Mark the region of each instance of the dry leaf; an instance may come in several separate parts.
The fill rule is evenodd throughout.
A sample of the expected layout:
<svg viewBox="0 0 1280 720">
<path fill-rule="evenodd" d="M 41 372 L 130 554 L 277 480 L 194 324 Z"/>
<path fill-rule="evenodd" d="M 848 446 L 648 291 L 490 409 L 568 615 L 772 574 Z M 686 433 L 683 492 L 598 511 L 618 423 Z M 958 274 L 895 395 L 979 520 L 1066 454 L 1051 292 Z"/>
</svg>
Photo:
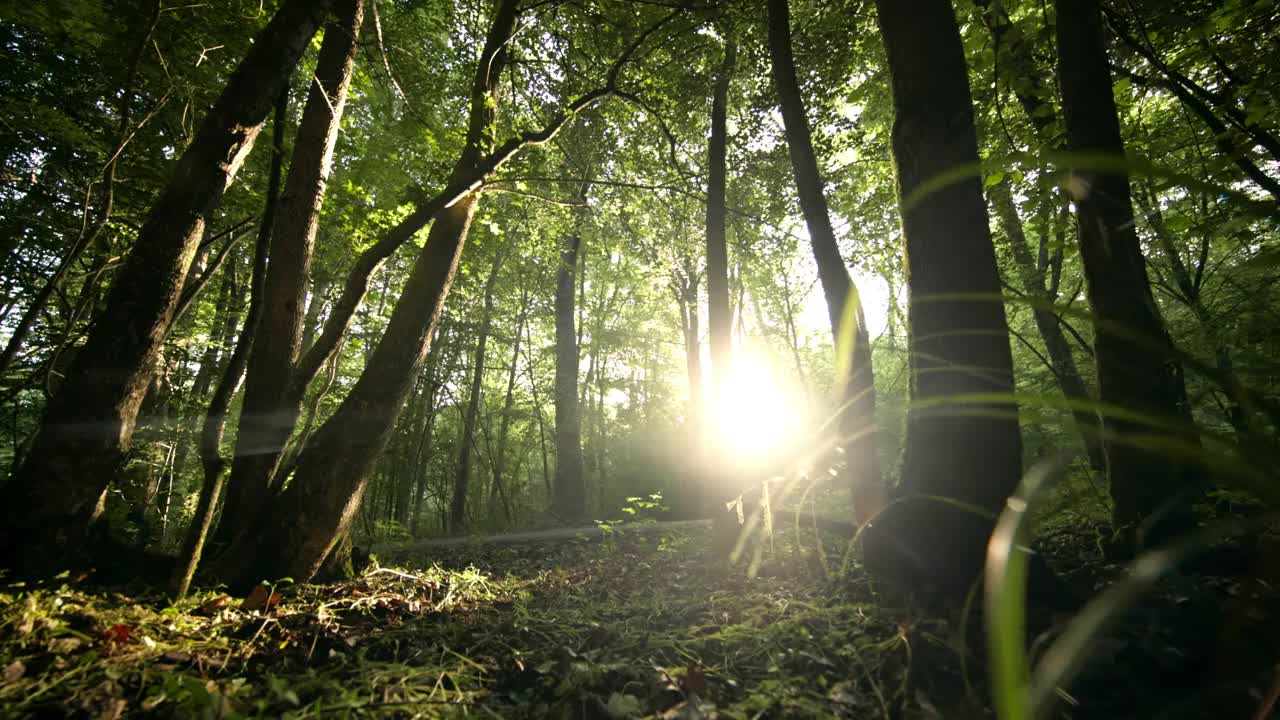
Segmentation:
<svg viewBox="0 0 1280 720">
<path fill-rule="evenodd" d="M 251 611 L 269 609 L 277 605 L 280 601 L 280 595 L 271 591 L 269 587 L 265 585 L 258 585 L 253 589 L 240 606 L 240 609 L 244 611 Z"/>
<path fill-rule="evenodd" d="M 19 660 L 15 660 L 7 666 L 4 671 L 4 683 L 14 683 L 21 679 L 25 674 L 26 669 L 24 664 Z"/>
</svg>

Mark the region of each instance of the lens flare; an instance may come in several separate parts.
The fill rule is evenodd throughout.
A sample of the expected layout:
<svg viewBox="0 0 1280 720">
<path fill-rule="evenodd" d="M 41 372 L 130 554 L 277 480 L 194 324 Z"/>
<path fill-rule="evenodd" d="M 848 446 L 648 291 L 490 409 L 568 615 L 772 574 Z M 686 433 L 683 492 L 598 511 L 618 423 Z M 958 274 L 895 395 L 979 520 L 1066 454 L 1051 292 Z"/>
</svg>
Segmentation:
<svg viewBox="0 0 1280 720">
<path fill-rule="evenodd" d="M 727 460 L 760 461 L 774 456 L 796 438 L 803 424 L 803 403 L 797 390 L 784 385 L 769 365 L 756 356 L 744 353 L 737 358 L 729 377 L 717 393 L 713 391 L 712 435 Z"/>
</svg>

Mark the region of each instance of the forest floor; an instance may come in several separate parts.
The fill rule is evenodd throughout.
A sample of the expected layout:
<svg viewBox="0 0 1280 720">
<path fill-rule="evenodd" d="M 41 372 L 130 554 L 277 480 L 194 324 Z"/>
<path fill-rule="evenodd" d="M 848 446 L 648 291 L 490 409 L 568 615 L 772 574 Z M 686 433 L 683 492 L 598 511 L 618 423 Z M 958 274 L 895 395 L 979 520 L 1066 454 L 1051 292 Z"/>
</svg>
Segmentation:
<svg viewBox="0 0 1280 720">
<path fill-rule="evenodd" d="M 210 591 L 176 604 L 145 592 L 87 587 L 65 578 L 43 586 L 0 586 L 0 717 L 319 717 L 716 718 L 840 717 L 859 718 L 991 717 L 978 618 L 961 623 L 957 609 L 926 611 L 881 592 L 844 553 L 843 539 L 783 525 L 753 576 L 712 552 L 712 531 L 702 525 L 504 545 L 409 546 L 387 552 L 357 580 L 323 586 L 282 584 L 241 599 Z M 1280 609 L 1276 587 L 1251 588 L 1238 579 L 1199 575 L 1163 584 L 1139 610 L 1123 617 L 1060 706 L 1064 717 L 1227 717 L 1221 698 L 1205 691 L 1223 678 L 1239 680 L 1241 647 L 1230 645 L 1234 598 L 1263 599 L 1247 608 L 1246 645 L 1274 662 Z M 1096 526 L 1069 518 L 1046 538 L 1064 575 L 1080 586 L 1100 588 L 1120 573 L 1096 554 Z M 1248 718 L 1266 699 L 1239 695 Z"/>
</svg>

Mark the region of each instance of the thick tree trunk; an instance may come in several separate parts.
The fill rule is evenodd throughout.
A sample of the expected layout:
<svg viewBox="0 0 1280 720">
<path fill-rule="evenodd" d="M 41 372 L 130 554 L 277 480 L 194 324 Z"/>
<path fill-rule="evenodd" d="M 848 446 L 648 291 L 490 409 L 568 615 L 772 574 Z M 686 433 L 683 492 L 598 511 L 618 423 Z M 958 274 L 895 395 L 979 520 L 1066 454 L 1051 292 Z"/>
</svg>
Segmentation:
<svg viewBox="0 0 1280 720">
<path fill-rule="evenodd" d="M 931 586 L 948 593 L 964 593 L 980 571 L 992 522 L 981 515 L 925 496 L 945 498 L 998 514 L 1021 478 L 1021 450 L 1008 331 L 981 184 L 976 174 L 920 194 L 921 188 L 940 175 L 977 164 L 976 132 L 961 41 L 950 0 L 878 0 L 879 22 L 887 51 L 895 109 L 893 144 L 906 253 L 909 292 L 910 396 L 901 485 L 904 502 L 891 507 L 866 535 L 868 562 L 880 571 L 918 586 Z"/>
<path fill-rule="evenodd" d="M 879 460 L 875 414 L 875 392 L 870 342 L 858 293 L 843 261 L 830 219 L 823 186 L 794 65 L 788 14 L 788 0 L 769 0 L 769 43 L 775 86 L 779 97 L 787 142 L 801 206 L 809 232 L 812 249 L 826 301 L 836 350 L 848 354 L 848 361 L 835 363 L 837 368 L 845 368 L 845 375 L 836 379 L 837 387 L 843 388 L 839 425 L 841 446 L 845 449 L 845 480 L 853 492 L 856 522 L 861 525 L 884 506 L 886 497 Z"/>
<path fill-rule="evenodd" d="M 450 532 L 457 533 L 465 529 L 467 522 L 467 502 L 476 431 L 486 360 L 486 350 L 492 319 L 495 286 L 500 273 L 502 258 L 500 254 L 495 259 L 488 279 L 484 287 L 482 317 L 476 343 L 467 407 L 465 412 L 450 510 Z"/>
<path fill-rule="evenodd" d="M 553 488 L 552 511 L 564 520 L 579 518 L 586 513 L 586 489 L 582 451 L 580 405 L 578 389 L 579 357 L 579 338 L 575 330 L 575 272 L 581 247 L 581 237 L 575 234 L 562 237 L 555 300 L 556 359 L 554 396 L 556 445 L 556 466 Z"/>
<path fill-rule="evenodd" d="M 256 39 L 175 168 L 173 178 L 150 212 L 87 342 L 75 358 L 57 395 L 51 400 L 31 450 L 19 471 L 1 490 L 3 514 L 0 548 L 23 550 L 14 560 L 45 566 L 69 560 L 66 548 L 82 555 L 85 535 L 97 521 L 105 489 L 129 448 L 140 404 L 151 379 L 156 355 L 171 322 L 190 262 L 202 235 L 206 218 L 220 203 L 224 193 L 248 153 L 287 78 L 333 0 L 288 0 Z"/>
<path fill-rule="evenodd" d="M 1200 470 L 1150 442 L 1152 434 L 1167 435 L 1159 426 L 1173 424 L 1176 441 L 1193 453 L 1200 445 L 1185 399 L 1185 386 L 1172 344 L 1150 290 L 1144 258 L 1137 237 L 1127 174 L 1089 168 L 1074 171 L 1069 186 L 1075 200 L 1081 252 L 1095 324 L 1095 353 L 1101 403 L 1141 415 L 1149 422 L 1136 422 L 1104 413 L 1102 422 L 1113 513 L 1121 553 L 1164 541 L 1191 525 L 1190 501 L 1201 482 Z M 1056 0 L 1059 71 L 1069 152 L 1123 159 L 1124 150 L 1101 31 L 1100 13 L 1096 0 Z"/>
<path fill-rule="evenodd" d="M 254 251 L 249 304 L 240 333 L 206 413 L 199 442 L 200 456 L 204 476 L 195 512 L 179 553 L 178 562 L 170 582 L 170 593 L 179 600 L 186 595 L 202 557 L 205 543 L 212 528 L 224 481 L 226 464 L 221 453 L 221 446 L 230 406 L 244 376 L 261 317 L 268 256 L 274 217 L 278 205 L 283 164 L 284 136 L 287 127 L 288 87 L 281 90 L 277 101 L 273 134 L 274 145 L 267 192 L 267 202 Z"/>
<path fill-rule="evenodd" d="M 313 577 L 338 540 L 349 530 L 379 455 L 383 450 L 426 356 L 456 272 L 478 197 L 472 192 L 440 211 L 393 311 L 386 330 L 351 392 L 300 455 L 295 476 L 285 491 L 267 507 L 271 522 L 249 523 L 220 563 L 221 574 L 234 585 L 244 585 L 265 577 L 292 577 L 300 581 Z M 504 49 L 513 32 L 518 10 L 517 0 L 502 0 L 484 44 L 472 90 L 467 141 L 450 177 L 451 187 L 472 177 L 483 162 L 495 108 L 494 91 L 505 63 Z"/>
<path fill-rule="evenodd" d="M 298 423 L 303 397 L 292 378 L 301 349 L 307 286 L 317 227 L 352 74 L 363 13 L 363 0 L 341 0 L 336 6 L 337 16 L 326 26 L 313 81 L 295 139 L 289 171 L 274 224 L 259 337 L 253 345 L 245 380 L 245 392 L 225 508 L 232 517 L 242 517 L 249 508 L 260 507 L 277 481 L 275 473 L 287 443 Z"/>
</svg>

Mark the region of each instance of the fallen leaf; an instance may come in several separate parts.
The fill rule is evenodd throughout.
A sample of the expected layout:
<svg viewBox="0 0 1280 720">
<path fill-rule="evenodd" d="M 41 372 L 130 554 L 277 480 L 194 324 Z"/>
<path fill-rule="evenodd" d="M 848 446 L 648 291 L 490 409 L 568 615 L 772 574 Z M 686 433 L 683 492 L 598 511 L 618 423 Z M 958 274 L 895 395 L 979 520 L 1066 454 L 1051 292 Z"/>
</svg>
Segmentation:
<svg viewBox="0 0 1280 720">
<path fill-rule="evenodd" d="M 225 595 L 213 598 L 200 605 L 195 612 L 195 614 L 205 616 L 210 616 L 214 615 L 219 611 L 227 606 L 230 600 L 229 596 Z"/>
<path fill-rule="evenodd" d="M 24 664 L 19 660 L 15 660 L 7 666 L 4 671 L 4 683 L 14 683 L 21 679 L 25 674 L 26 669 Z"/>
<path fill-rule="evenodd" d="M 130 628 L 124 624 L 117 624 L 103 631 L 102 636 L 103 640 L 108 643 L 122 643 L 127 642 L 130 636 Z"/>
<path fill-rule="evenodd" d="M 250 593 L 241 604 L 240 609 L 243 611 L 251 611 L 269 609 L 276 606 L 280 601 L 280 595 L 271 591 L 269 587 L 265 585 L 257 585 Z"/>
</svg>

